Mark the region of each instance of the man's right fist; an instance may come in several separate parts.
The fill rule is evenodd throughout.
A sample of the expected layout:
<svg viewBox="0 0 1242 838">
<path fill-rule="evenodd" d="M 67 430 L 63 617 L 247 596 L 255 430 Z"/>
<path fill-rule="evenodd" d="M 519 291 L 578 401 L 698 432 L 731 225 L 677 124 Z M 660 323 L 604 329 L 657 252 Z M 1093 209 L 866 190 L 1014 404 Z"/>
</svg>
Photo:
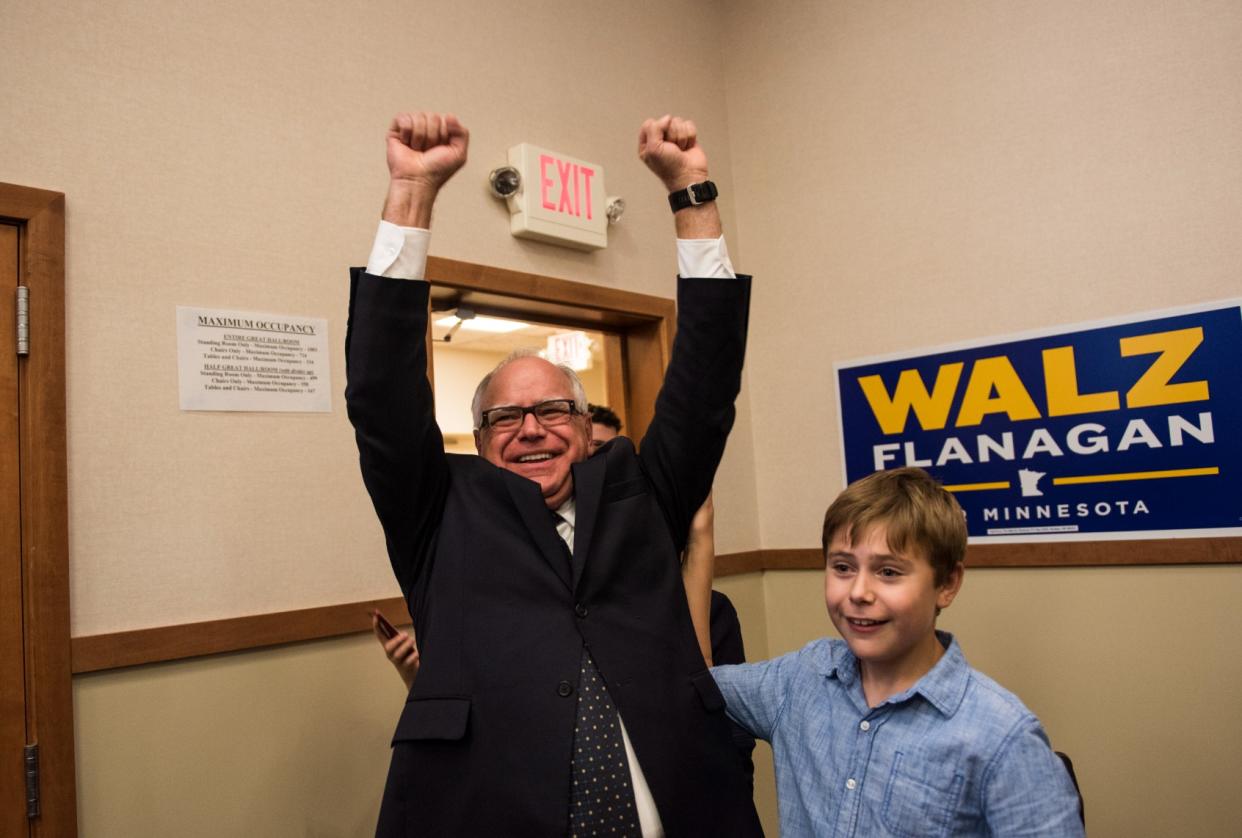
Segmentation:
<svg viewBox="0 0 1242 838">
<path fill-rule="evenodd" d="M 455 115 L 424 112 L 400 113 L 393 120 L 387 134 L 387 162 L 391 180 L 405 182 L 412 186 L 438 190 L 467 160 L 469 133 Z"/>
</svg>

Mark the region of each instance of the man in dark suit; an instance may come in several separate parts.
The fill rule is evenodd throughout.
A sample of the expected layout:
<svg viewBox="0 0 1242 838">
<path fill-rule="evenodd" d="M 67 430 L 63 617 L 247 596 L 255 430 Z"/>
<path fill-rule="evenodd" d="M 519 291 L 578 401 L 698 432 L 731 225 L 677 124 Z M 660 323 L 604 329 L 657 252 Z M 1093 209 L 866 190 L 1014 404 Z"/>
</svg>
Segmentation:
<svg viewBox="0 0 1242 838">
<path fill-rule="evenodd" d="M 441 186 L 465 163 L 469 133 L 452 115 L 406 114 L 395 119 L 387 137 L 390 187 L 368 270 L 353 271 L 347 338 L 347 404 L 359 446 L 363 477 L 385 532 L 390 559 L 415 621 L 422 666 L 397 726 L 378 835 L 462 836 L 579 834 L 601 824 L 614 835 L 761 835 L 721 700 L 696 644 L 677 562 L 693 514 L 707 495 L 733 419 L 746 337 L 749 278 L 732 275 L 704 155 L 692 122 L 668 117 L 643 123 L 638 153 L 670 192 L 679 242 L 680 273 L 679 286 L 678 332 L 668 370 L 641 453 L 620 438 L 589 459 L 591 435 L 585 397 L 573 373 L 531 356 L 508 360 L 480 383 L 473 406 L 477 456 L 445 455 L 426 376 L 427 284 L 421 278 L 432 205 Z"/>
<path fill-rule="evenodd" d="M 724 593 L 713 589 L 710 591 L 709 624 L 705 637 L 699 636 L 700 648 L 707 641 L 711 661 L 714 665 L 746 663 L 744 645 L 740 622 L 735 607 Z M 713 575 L 715 558 L 714 533 L 714 505 L 710 495 L 693 518 L 683 558 L 683 580 L 687 573 Z M 598 449 L 620 435 L 622 428 L 621 418 L 606 405 L 588 405 L 592 429 L 592 447 Z M 408 634 L 393 640 L 377 635 L 398 672 L 408 684 L 412 683 L 411 666 L 404 661 L 412 660 L 415 673 L 417 664 L 417 650 Z M 730 718 L 732 738 L 741 758 L 748 784 L 753 795 L 753 753 L 757 740 Z M 688 581 L 688 595 L 694 597 L 702 586 Z"/>
</svg>

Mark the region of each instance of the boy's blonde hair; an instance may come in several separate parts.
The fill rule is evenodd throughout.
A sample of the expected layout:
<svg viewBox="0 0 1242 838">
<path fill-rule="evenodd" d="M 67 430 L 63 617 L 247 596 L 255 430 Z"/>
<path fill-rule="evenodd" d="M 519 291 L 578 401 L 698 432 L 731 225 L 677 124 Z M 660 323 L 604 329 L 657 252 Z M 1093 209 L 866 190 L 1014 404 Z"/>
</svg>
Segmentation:
<svg viewBox="0 0 1242 838">
<path fill-rule="evenodd" d="M 849 485 L 832 503 L 825 514 L 822 539 L 825 558 L 835 534 L 845 532 L 851 546 L 866 535 L 877 525 L 884 524 L 889 548 L 900 555 L 913 549 L 924 551 L 932 566 L 937 586 L 944 584 L 955 567 L 964 560 L 967 540 L 967 532 L 964 513 L 954 497 L 926 472 L 919 468 L 908 467 L 876 472 Z"/>
</svg>

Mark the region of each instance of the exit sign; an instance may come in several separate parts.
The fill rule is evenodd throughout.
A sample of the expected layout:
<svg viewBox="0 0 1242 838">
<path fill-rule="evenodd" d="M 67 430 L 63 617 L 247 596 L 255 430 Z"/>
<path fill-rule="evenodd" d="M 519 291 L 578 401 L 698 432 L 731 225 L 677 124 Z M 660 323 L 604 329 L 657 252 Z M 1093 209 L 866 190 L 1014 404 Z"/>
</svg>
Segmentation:
<svg viewBox="0 0 1242 838">
<path fill-rule="evenodd" d="M 521 173 L 521 188 L 507 200 L 511 216 L 511 232 L 514 236 L 547 242 L 585 250 L 601 249 L 607 246 L 606 198 L 603 166 L 523 142 L 509 149 L 509 163 Z"/>
</svg>

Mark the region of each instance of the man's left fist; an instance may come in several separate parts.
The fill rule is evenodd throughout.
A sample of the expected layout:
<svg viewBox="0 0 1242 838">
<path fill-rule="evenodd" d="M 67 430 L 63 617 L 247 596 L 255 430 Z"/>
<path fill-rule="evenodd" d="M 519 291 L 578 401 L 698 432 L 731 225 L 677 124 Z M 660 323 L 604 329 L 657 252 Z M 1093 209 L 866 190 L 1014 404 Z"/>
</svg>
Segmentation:
<svg viewBox="0 0 1242 838">
<path fill-rule="evenodd" d="M 662 180 L 669 192 L 677 191 L 691 185 L 708 179 L 708 165 L 706 155 L 697 140 L 697 129 L 693 121 L 665 114 L 662 118 L 645 120 L 640 128 L 638 153 L 641 160 Z"/>
</svg>

